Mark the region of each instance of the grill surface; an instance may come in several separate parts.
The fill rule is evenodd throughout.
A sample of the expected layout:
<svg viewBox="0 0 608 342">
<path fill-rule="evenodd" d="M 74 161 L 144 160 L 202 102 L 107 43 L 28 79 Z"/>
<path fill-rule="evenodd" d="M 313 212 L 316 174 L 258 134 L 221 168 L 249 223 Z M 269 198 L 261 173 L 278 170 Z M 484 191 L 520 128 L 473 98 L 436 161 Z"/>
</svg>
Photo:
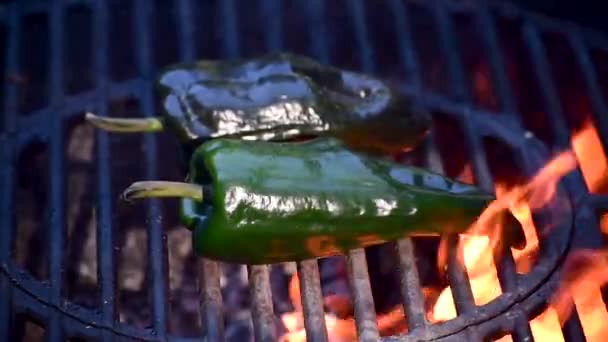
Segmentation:
<svg viewBox="0 0 608 342">
<path fill-rule="evenodd" d="M 146 278 L 150 300 L 150 328 L 139 328 L 117 321 L 114 241 L 119 237 L 112 220 L 111 165 L 110 141 L 106 132 L 95 133 L 96 178 L 97 266 L 100 305 L 93 309 L 65 301 L 64 263 L 66 258 L 65 214 L 60 210 L 65 194 L 63 139 L 67 121 L 89 109 L 101 115 L 110 115 L 109 102 L 127 97 L 136 97 L 142 115 L 151 116 L 157 111 L 153 90 L 155 42 L 151 30 L 154 9 L 144 0 L 133 1 L 133 23 L 135 76 L 117 82 L 111 78 L 109 53 L 118 46 L 109 38 L 110 22 L 109 1 L 15 1 L 0 8 L 0 17 L 6 28 L 5 75 L 19 73 L 23 38 L 22 22 L 28 13 L 48 13 L 48 106 L 20 113 L 17 84 L 5 82 L 0 141 L 0 297 L 0 341 L 9 340 L 13 315 L 24 313 L 42 324 L 51 342 L 68 337 L 94 338 L 106 341 L 120 336 L 144 340 L 188 340 L 172 336 L 169 331 L 167 244 L 159 201 L 145 201 L 148 258 Z M 608 41 L 602 36 L 565 23 L 526 14 L 506 5 L 479 5 L 472 2 L 410 1 L 384 0 L 396 39 L 388 42 L 391 52 L 397 55 L 404 76 L 403 92 L 418 99 L 419 104 L 454 119 L 462 130 L 476 182 L 481 187 L 492 192 L 493 182 L 481 140 L 489 136 L 508 145 L 518 165 L 530 176 L 542 166 L 553 153 L 570 147 L 569 133 L 541 39 L 541 32 L 554 31 L 565 35 L 575 54 L 593 109 L 594 119 L 604 147 L 608 141 L 608 116 L 588 50 L 608 47 Z M 544 222 L 561 222 L 541 244 L 541 258 L 530 273 L 516 276 L 512 256 L 503 257 L 497 267 L 503 294 L 483 307 L 476 307 L 465 270 L 455 263 L 448 263 L 448 276 L 459 316 L 454 320 L 431 326 L 425 318 L 420 280 L 414 259 L 414 243 L 409 238 L 393 244 L 397 255 L 405 311 L 410 330 L 407 335 L 389 338 L 385 341 L 458 340 L 465 336 L 472 341 L 500 331 L 511 332 L 515 341 L 532 340 L 529 321 L 556 284 L 561 257 L 572 247 L 598 248 L 601 241 L 595 211 L 608 209 L 608 196 L 589 195 L 579 170 L 567 176 L 561 183 L 556 200 L 569 202 L 565 210 L 544 212 L 535 217 L 538 227 Z M 51 209 L 45 213 L 46 255 L 37 255 L 48 264 L 48 280 L 40 281 L 16 263 L 11 251 L 16 234 L 14 218 L 17 158 L 33 140 L 48 143 L 48 201 Z M 280 15 L 285 3 L 277 0 L 255 1 L 241 9 L 234 0 L 224 0 L 215 4 L 218 41 L 210 55 L 234 57 L 284 49 L 289 42 L 284 38 L 290 19 Z M 316 0 L 302 2 L 295 6 L 303 13 L 308 44 L 306 53 L 331 64 L 343 36 L 331 35 L 343 25 L 350 27 L 345 36 L 353 40 L 355 68 L 372 73 L 379 71 L 377 59 L 383 52 L 373 45 L 364 1 L 345 1 L 346 20 L 338 23 L 327 20 L 328 3 Z M 553 142 L 550 147 L 527 134 L 508 81 L 495 27 L 495 16 L 518 20 L 540 91 Z M 63 85 L 66 38 L 65 9 L 77 3 L 92 9 L 92 68 L 94 88 L 68 96 Z M 469 15 L 481 36 L 481 49 L 487 56 L 500 109 L 495 113 L 474 106 L 453 28 L 454 15 Z M 409 9 L 412 4 L 430 10 L 438 36 L 439 49 L 447 67 L 448 90 L 443 94 L 425 88 L 415 41 L 418 27 L 413 26 Z M 354 299 L 356 325 L 360 338 L 379 340 L 364 251 L 356 249 L 347 256 L 348 272 Z M 209 341 L 221 340 L 224 335 L 219 264 L 208 260 L 199 260 L 202 332 Z M 248 267 L 255 339 L 268 342 L 276 338 L 268 266 Z M 317 261 L 298 263 L 306 329 L 310 341 L 327 341 Z M 168 15 L 176 17 L 178 60 L 190 61 L 199 57 L 195 42 L 199 40 L 194 1 L 180 0 Z M 156 136 L 144 135 L 142 178 L 157 179 L 161 147 Z M 252 8 L 261 15 L 257 50 L 244 53 L 246 37 L 239 25 Z M 444 172 L 433 132 L 423 146 L 427 168 Z M 575 312 L 562 329 L 568 341 L 584 341 L 581 324 Z"/>
</svg>

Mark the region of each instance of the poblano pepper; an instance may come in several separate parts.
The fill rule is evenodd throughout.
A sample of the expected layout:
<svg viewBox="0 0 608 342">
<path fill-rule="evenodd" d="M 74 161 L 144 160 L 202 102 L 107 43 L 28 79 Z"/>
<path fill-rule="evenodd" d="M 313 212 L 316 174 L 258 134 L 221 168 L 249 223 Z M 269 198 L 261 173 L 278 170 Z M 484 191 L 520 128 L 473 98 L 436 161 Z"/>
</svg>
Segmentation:
<svg viewBox="0 0 608 342">
<path fill-rule="evenodd" d="M 436 235 L 448 233 L 463 233 L 495 197 L 470 185 L 452 180 L 441 175 L 352 151 L 336 139 L 317 138 L 306 142 L 290 143 L 277 143 L 231 139 L 217 139 L 204 143 L 195 150 L 190 163 L 189 183 L 155 182 L 136 182 L 124 192 L 124 199 L 152 197 L 181 197 L 181 216 L 183 224 L 193 231 L 193 247 L 199 255 L 222 261 L 246 264 L 266 264 L 330 256 L 344 253 L 353 248 L 370 246 L 412 235 Z"/>
<path fill-rule="evenodd" d="M 203 142 L 213 138 L 241 138 L 247 140 L 261 140 L 282 141 L 299 138 L 324 136 L 337 138 L 343 141 L 351 148 L 373 153 L 394 154 L 412 149 L 426 134 L 431 127 L 431 116 L 426 112 L 414 109 L 409 100 L 381 81 L 370 76 L 322 64 L 311 58 L 287 53 L 270 53 L 255 59 L 208 60 L 172 65 L 161 72 L 157 80 L 158 93 L 162 99 L 162 111 L 159 117 L 135 119 L 99 117 L 87 112 L 87 119 L 98 127 L 116 132 L 154 132 L 169 129 L 177 135 L 182 143 L 192 150 Z"/>
</svg>

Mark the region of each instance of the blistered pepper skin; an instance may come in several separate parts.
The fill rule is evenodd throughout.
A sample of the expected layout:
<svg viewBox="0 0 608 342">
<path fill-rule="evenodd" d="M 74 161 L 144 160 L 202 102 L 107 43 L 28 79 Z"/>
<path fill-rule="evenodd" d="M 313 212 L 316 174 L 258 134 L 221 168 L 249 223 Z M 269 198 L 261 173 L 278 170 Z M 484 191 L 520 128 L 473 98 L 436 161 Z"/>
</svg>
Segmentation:
<svg viewBox="0 0 608 342">
<path fill-rule="evenodd" d="M 333 137 L 342 140 L 351 148 L 371 153 L 394 154 L 410 150 L 426 135 L 431 125 L 430 113 L 414 110 L 408 99 L 398 95 L 384 83 L 372 77 L 322 64 L 310 58 L 286 53 L 272 53 L 253 59 L 217 60 L 205 60 L 174 65 L 162 71 L 158 79 L 158 90 L 163 100 L 163 112 L 165 123 L 178 134 L 179 138 L 193 149 L 203 142 L 215 138 L 241 138 L 247 140 L 281 141 L 313 136 Z"/>
<path fill-rule="evenodd" d="M 335 139 L 318 138 L 307 142 L 289 143 L 250 142 L 233 139 L 218 139 L 202 144 L 194 153 L 190 166 L 190 182 L 205 184 L 210 176 L 211 192 L 203 203 L 182 200 L 182 223 L 193 231 L 193 246 L 199 255 L 222 261 L 246 264 L 265 264 L 308 259 L 342 254 L 353 248 L 375 245 L 410 235 L 434 235 L 463 232 L 469 227 L 494 197 L 470 185 L 457 182 L 436 174 L 354 152 Z"/>
</svg>

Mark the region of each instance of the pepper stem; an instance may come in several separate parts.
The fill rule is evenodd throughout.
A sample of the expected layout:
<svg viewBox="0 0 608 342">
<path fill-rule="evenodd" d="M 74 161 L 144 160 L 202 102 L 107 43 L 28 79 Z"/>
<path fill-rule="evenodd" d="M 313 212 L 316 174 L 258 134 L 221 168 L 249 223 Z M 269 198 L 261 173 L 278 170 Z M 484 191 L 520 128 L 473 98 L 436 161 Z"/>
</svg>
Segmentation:
<svg viewBox="0 0 608 342">
<path fill-rule="evenodd" d="M 197 184 L 180 182 L 160 181 L 141 181 L 131 184 L 122 194 L 122 199 L 129 202 L 135 199 L 149 198 L 170 197 L 187 198 L 199 201 L 203 201 L 203 187 Z"/>
<path fill-rule="evenodd" d="M 163 124 L 161 119 L 156 117 L 146 118 L 119 118 L 101 117 L 89 112 L 85 113 L 85 119 L 98 128 L 108 131 L 125 133 L 144 132 L 156 132 L 164 130 Z"/>
</svg>

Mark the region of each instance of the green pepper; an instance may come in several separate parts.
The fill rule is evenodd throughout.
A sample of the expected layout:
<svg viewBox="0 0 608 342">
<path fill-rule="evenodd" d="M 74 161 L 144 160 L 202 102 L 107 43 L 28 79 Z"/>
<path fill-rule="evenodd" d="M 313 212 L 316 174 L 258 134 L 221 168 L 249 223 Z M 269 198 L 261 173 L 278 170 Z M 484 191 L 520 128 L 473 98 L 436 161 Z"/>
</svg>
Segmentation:
<svg viewBox="0 0 608 342">
<path fill-rule="evenodd" d="M 136 182 L 123 193 L 126 199 L 153 197 L 181 197 L 181 218 L 184 225 L 193 231 L 193 249 L 201 256 L 222 261 L 246 264 L 267 264 L 339 255 L 355 248 L 371 246 L 409 236 L 461 233 L 468 229 L 494 197 L 471 185 L 459 182 L 425 170 L 396 163 L 380 158 L 350 150 L 342 142 L 332 138 L 319 138 L 304 142 L 290 143 L 255 141 L 248 142 L 236 139 L 215 139 L 200 145 L 193 154 L 190 165 L 188 183 Z"/>
<path fill-rule="evenodd" d="M 381 81 L 370 76 L 322 64 L 308 57 L 286 53 L 270 53 L 255 59 L 207 60 L 171 65 L 160 73 L 157 80 L 157 91 L 162 100 L 161 116 L 142 119 L 106 118 L 87 113 L 87 119 L 98 127 L 116 132 L 156 132 L 168 129 L 178 136 L 181 142 L 192 150 L 205 141 L 215 138 L 236 138 L 248 140 L 283 141 L 308 137 L 333 137 L 344 141 L 350 148 L 373 153 L 394 154 L 410 150 L 427 134 L 431 125 L 431 116 L 427 112 L 415 110 L 409 100 Z"/>
</svg>

